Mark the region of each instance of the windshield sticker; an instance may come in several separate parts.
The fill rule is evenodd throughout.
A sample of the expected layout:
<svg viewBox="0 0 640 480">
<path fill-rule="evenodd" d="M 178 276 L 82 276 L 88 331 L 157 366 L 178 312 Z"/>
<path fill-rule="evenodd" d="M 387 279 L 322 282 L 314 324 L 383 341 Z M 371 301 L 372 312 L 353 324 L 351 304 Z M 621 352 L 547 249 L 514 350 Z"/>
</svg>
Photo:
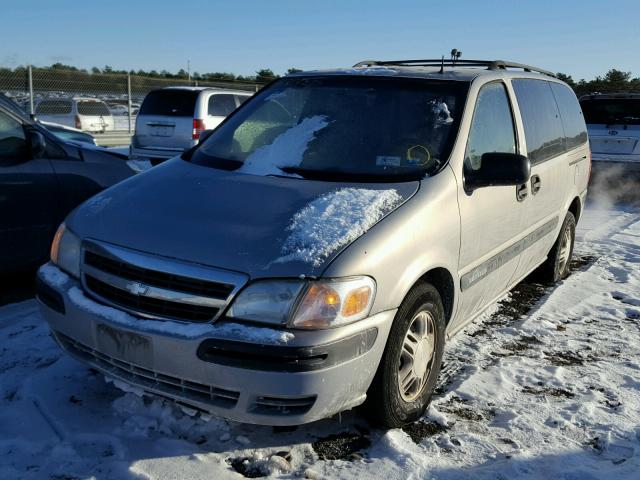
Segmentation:
<svg viewBox="0 0 640 480">
<path fill-rule="evenodd" d="M 268 175 L 289 176 L 296 177 L 297 175 L 284 173 L 281 168 L 299 166 L 310 142 L 315 138 L 317 132 L 323 129 L 330 123 L 325 115 L 318 115 L 306 118 L 296 125 L 288 129 L 276 137 L 271 144 L 262 146 L 249 155 L 237 172 L 264 176 Z"/>
<path fill-rule="evenodd" d="M 275 263 L 298 261 L 311 264 L 316 267 L 321 266 L 333 252 L 351 243 L 364 234 L 379 221 L 402 203 L 403 198 L 395 189 L 381 190 L 350 188 L 342 188 L 314 199 L 294 215 L 287 229 L 289 233 L 281 249 L 283 256 L 277 259 Z"/>
<path fill-rule="evenodd" d="M 376 165 L 381 166 L 400 166 L 401 164 L 401 158 L 398 156 L 384 156 L 380 155 L 376 157 Z"/>
<path fill-rule="evenodd" d="M 447 104 L 443 101 L 434 99 L 429 102 L 431 106 L 431 110 L 436 116 L 436 128 L 445 125 L 450 125 L 454 120 L 451 115 L 450 111 Z"/>
</svg>

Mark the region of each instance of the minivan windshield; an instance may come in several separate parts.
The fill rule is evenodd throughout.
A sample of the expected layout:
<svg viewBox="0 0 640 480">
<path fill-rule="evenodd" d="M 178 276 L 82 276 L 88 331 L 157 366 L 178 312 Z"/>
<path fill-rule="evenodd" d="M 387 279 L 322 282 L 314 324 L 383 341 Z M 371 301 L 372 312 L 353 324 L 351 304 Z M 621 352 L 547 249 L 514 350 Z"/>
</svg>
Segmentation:
<svg viewBox="0 0 640 480">
<path fill-rule="evenodd" d="M 622 125 L 640 125 L 640 98 L 612 98 L 608 99 L 585 99 L 580 102 L 584 115 L 587 124 Z"/>
<path fill-rule="evenodd" d="M 202 165 L 257 175 L 293 176 L 324 180 L 370 181 L 421 177 L 434 172 L 447 161 L 458 127 L 468 86 L 467 82 L 434 81 L 366 76 L 328 76 L 324 77 L 290 77 L 278 81 L 255 96 L 230 117 L 191 156 L 190 161 Z"/>
</svg>

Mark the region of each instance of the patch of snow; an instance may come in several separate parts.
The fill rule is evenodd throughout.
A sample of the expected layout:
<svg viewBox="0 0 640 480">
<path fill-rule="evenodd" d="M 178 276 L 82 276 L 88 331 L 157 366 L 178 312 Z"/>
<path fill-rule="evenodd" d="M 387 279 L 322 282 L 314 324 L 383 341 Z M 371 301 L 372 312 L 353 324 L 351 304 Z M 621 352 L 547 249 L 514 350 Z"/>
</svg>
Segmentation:
<svg viewBox="0 0 640 480">
<path fill-rule="evenodd" d="M 70 278 L 66 273 L 52 263 L 46 263 L 39 268 L 38 272 L 47 283 L 52 286 L 60 288 L 64 287 Z"/>
<path fill-rule="evenodd" d="M 312 201 L 295 214 L 287 230 L 289 234 L 282 247 L 282 256 L 275 262 L 301 261 L 318 267 L 334 252 L 340 248 L 351 243 L 366 232 L 381 219 L 400 205 L 403 199 L 395 189 L 381 190 L 350 188 L 344 188 L 321 196 Z"/>
<path fill-rule="evenodd" d="M 454 120 L 451 115 L 450 111 L 447 104 L 443 101 L 434 99 L 428 103 L 430 103 L 432 112 L 436 115 L 436 128 L 444 125 L 450 125 Z"/>
<path fill-rule="evenodd" d="M 201 323 L 180 322 L 168 320 L 151 320 L 139 318 L 117 309 L 98 303 L 87 297 L 81 289 L 74 286 L 67 291 L 69 299 L 78 307 L 85 311 L 99 316 L 114 323 L 137 331 L 164 334 L 185 338 L 195 338 L 207 336 L 235 340 L 242 340 L 255 343 L 282 344 L 294 339 L 295 335 L 290 332 L 270 328 L 256 327 L 235 323 L 199 324 Z"/>
<path fill-rule="evenodd" d="M 296 175 L 284 173 L 280 168 L 298 166 L 301 162 L 308 145 L 315 137 L 317 132 L 326 127 L 330 123 L 325 116 L 318 115 L 306 118 L 299 123 L 277 136 L 271 144 L 259 147 L 247 157 L 243 164 L 236 172 L 257 175 L 288 175 L 296 178 Z"/>
<path fill-rule="evenodd" d="M 288 331 L 259 327 L 250 326 L 238 323 L 219 323 L 213 325 L 211 333 L 220 338 L 245 340 L 254 343 L 285 344 L 295 339 L 295 335 Z"/>
</svg>

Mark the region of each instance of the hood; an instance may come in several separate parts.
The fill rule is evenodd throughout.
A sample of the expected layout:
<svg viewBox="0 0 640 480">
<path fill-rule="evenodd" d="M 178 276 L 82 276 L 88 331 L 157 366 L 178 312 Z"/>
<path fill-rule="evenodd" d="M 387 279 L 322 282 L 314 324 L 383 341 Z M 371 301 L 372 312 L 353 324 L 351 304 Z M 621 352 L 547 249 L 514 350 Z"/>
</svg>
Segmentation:
<svg viewBox="0 0 640 480">
<path fill-rule="evenodd" d="M 412 196 L 419 186 L 419 182 L 355 184 L 349 183 L 327 182 L 236 173 L 193 164 L 175 158 L 112 187 L 84 203 L 67 220 L 68 227 L 81 236 L 144 252 L 244 273 L 254 278 L 268 277 L 319 276 L 333 259 L 352 242 Z"/>
</svg>

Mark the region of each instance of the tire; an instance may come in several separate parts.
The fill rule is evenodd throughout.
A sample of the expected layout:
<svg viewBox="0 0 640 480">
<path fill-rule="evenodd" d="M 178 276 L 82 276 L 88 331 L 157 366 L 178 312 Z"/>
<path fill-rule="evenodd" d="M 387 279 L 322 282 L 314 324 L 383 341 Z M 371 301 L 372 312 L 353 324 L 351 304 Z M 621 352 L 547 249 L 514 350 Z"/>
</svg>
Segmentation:
<svg viewBox="0 0 640 480">
<path fill-rule="evenodd" d="M 575 239 L 576 221 L 574 216 L 571 212 L 567 212 L 559 234 L 544 263 L 540 266 L 536 272 L 536 277 L 541 281 L 547 283 L 556 283 L 568 276 L 570 272 L 570 263 L 573 252 Z"/>
<path fill-rule="evenodd" d="M 416 420 L 423 415 L 430 402 L 441 367 L 445 336 L 445 321 L 444 310 L 439 293 L 430 283 L 420 283 L 409 292 L 399 308 L 390 331 L 384 353 L 368 394 L 366 409 L 372 422 L 388 428 L 398 428 Z M 413 348 L 413 361 L 410 353 Z"/>
</svg>

